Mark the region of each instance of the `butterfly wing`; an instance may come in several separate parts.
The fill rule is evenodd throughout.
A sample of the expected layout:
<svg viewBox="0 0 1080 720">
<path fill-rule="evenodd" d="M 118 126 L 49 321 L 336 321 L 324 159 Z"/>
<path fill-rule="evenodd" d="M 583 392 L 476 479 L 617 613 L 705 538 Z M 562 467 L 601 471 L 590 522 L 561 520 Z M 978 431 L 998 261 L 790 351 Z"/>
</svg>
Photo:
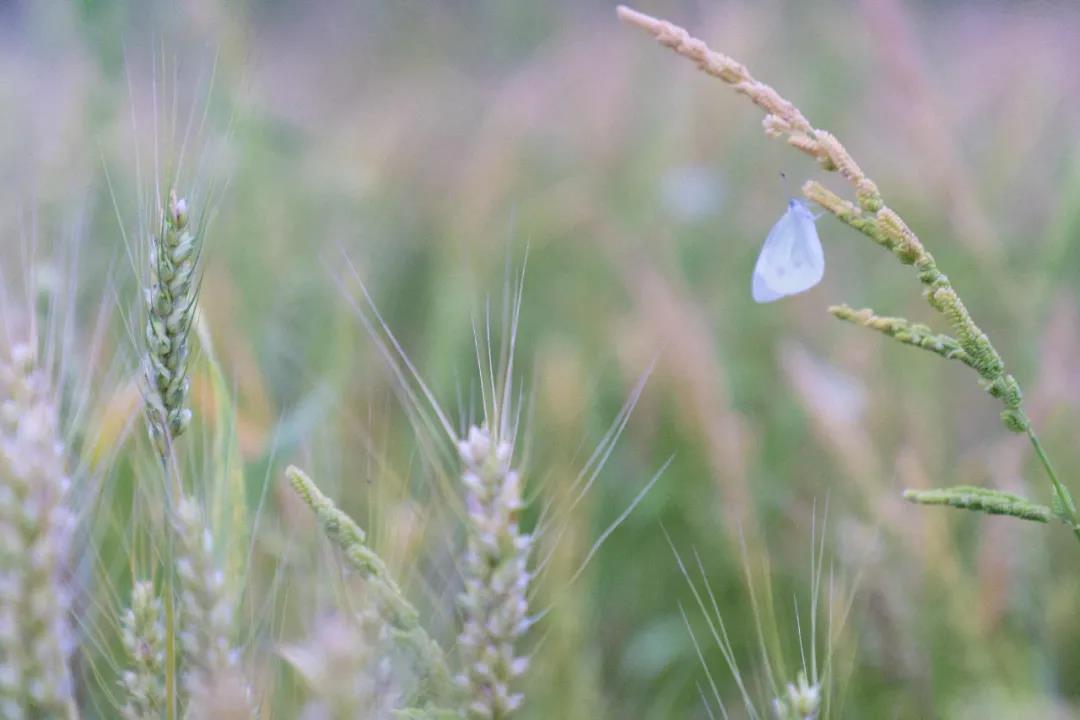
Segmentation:
<svg viewBox="0 0 1080 720">
<path fill-rule="evenodd" d="M 812 212 L 803 203 L 793 200 L 784 214 L 768 234 L 754 269 L 752 284 L 752 296 L 757 303 L 766 303 L 807 290 L 819 283 L 824 275 L 824 257 Z"/>
<path fill-rule="evenodd" d="M 752 278 L 752 296 L 755 302 L 760 303 L 770 303 L 785 296 L 771 288 L 764 276 L 755 269 Z"/>
</svg>

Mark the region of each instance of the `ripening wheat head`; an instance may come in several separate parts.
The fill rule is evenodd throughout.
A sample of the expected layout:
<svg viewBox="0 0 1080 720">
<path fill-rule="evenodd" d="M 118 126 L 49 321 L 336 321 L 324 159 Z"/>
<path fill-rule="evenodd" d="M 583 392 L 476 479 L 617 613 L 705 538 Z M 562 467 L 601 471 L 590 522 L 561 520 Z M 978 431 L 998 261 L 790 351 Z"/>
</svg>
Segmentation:
<svg viewBox="0 0 1080 720">
<path fill-rule="evenodd" d="M 192 498 L 182 497 L 178 504 L 174 521 L 177 541 L 176 554 L 176 575 L 179 605 L 178 628 L 182 659 L 184 688 L 190 703 L 197 708 L 208 708 L 226 700 L 230 706 L 247 706 L 247 689 L 239 669 L 239 654 L 232 641 L 233 627 L 233 600 L 226 592 L 224 576 L 214 556 L 213 538 L 205 521 L 202 508 Z"/>
<path fill-rule="evenodd" d="M 96 620 L 88 617 L 73 618 L 73 608 L 85 608 L 90 588 L 83 571 L 94 553 L 85 541 L 89 517 L 100 493 L 98 477 L 111 458 L 110 452 L 83 452 L 99 448 L 100 432 L 94 423 L 85 422 L 113 380 L 94 363 L 108 324 L 107 308 L 77 303 L 80 232 L 67 233 L 48 247 L 23 247 L 21 263 L 0 257 L 0 717 L 76 717 L 74 655 L 82 650 Z M 98 312 L 93 334 L 81 333 L 85 320 L 80 311 Z M 14 265 L 16 273 L 3 274 Z"/>
<path fill-rule="evenodd" d="M 513 690 L 513 681 L 527 669 L 527 658 L 518 654 L 517 644 L 529 627 L 527 592 L 530 580 L 529 565 L 531 538 L 519 528 L 518 517 L 523 507 L 521 478 L 512 465 L 513 443 L 499 433 L 492 434 L 486 426 L 471 426 L 465 438 L 458 442 L 467 512 L 467 541 L 462 563 L 464 587 L 461 597 L 464 624 L 458 640 L 463 666 L 459 682 L 471 698 L 469 714 L 483 718 L 504 718 L 520 706 L 523 696 Z"/>
<path fill-rule="evenodd" d="M 352 275 L 339 281 L 358 318 L 393 373 L 396 390 L 413 425 L 426 458 L 438 476 L 444 506 L 459 510 L 455 519 L 465 540 L 456 564 L 461 577 L 457 603 L 460 625 L 456 645 L 456 695 L 463 713 L 472 718 L 507 718 L 524 704 L 522 676 L 529 668 L 528 654 L 523 646 L 535 621 L 549 609 L 534 609 L 535 592 L 551 557 L 552 547 L 566 531 L 569 516 L 592 486 L 617 441 L 644 386 L 645 374 L 601 443 L 571 486 L 566 505 L 546 501 L 529 529 L 521 526 L 526 504 L 526 447 L 529 433 L 522 429 L 523 386 L 516 378 L 515 358 L 524 284 L 524 268 L 512 284 L 508 279 L 499 347 L 493 347 L 490 311 L 485 326 L 473 328 L 482 413 L 455 427 L 388 326 L 352 264 L 347 265 Z M 659 472 L 601 535 L 568 582 L 575 581 L 603 542 L 640 502 L 659 477 Z M 537 557 L 541 538 L 545 539 L 546 557 Z M 361 297 L 352 295 L 358 285 Z"/>
<path fill-rule="evenodd" d="M 162 604 L 151 581 L 136 582 L 132 590 L 130 605 L 121 616 L 122 640 L 130 667 L 121 675 L 121 684 L 127 696 L 121 711 L 126 720 L 149 720 L 162 715 L 166 706 L 164 681 L 165 675 L 165 633 Z"/>
<path fill-rule="evenodd" d="M 69 540 L 73 519 L 65 504 L 70 482 L 65 466 L 64 447 L 60 437 L 58 415 L 47 375 L 37 367 L 35 349 L 22 343 L 11 348 L 0 362 L 0 571 L 0 707 L 8 717 L 35 716 L 74 717 L 72 676 L 68 665 L 74 642 L 68 614 L 70 599 L 64 576 L 69 562 Z"/>
<path fill-rule="evenodd" d="M 189 383 L 188 371 L 190 334 L 196 308 L 199 286 L 198 266 L 200 238 L 197 229 L 191 227 L 187 202 L 172 190 L 163 213 L 159 229 L 149 240 L 149 286 L 144 290 L 146 318 L 145 335 L 145 370 L 148 387 L 147 412 L 151 435 L 160 453 L 164 456 L 170 439 L 180 436 L 187 428 L 191 419 L 191 411 L 187 406 Z"/>
</svg>

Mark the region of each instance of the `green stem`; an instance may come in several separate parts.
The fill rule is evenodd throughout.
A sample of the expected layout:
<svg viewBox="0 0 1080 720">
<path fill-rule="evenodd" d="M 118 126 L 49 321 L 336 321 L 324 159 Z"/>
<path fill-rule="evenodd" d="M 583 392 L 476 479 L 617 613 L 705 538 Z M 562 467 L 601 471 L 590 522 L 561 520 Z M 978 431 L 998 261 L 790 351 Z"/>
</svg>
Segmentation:
<svg viewBox="0 0 1080 720">
<path fill-rule="evenodd" d="M 1029 426 L 1027 434 L 1053 486 L 1056 494 L 1072 527 L 1075 536 L 1080 540 L 1080 522 L 1075 505 L 1069 492 L 1058 478 L 1046 453 L 1033 429 Z"/>
</svg>

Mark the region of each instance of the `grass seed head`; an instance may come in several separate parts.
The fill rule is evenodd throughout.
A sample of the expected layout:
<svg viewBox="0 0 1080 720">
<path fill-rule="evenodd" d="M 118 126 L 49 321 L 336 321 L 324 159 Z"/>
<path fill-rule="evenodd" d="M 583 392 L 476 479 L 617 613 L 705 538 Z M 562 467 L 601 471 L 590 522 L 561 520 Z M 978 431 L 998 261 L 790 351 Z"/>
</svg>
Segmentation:
<svg viewBox="0 0 1080 720">
<path fill-rule="evenodd" d="M 149 423 L 152 437 L 160 453 L 166 454 L 167 438 L 176 438 L 186 430 L 191 421 L 191 410 L 187 407 L 188 389 L 189 336 L 196 308 L 199 289 L 198 261 L 200 240 L 190 227 L 187 203 L 172 190 L 158 233 L 150 238 L 150 285 L 145 291 L 147 314 L 145 333 Z"/>
<path fill-rule="evenodd" d="M 527 593 L 530 577 L 527 567 L 532 538 L 520 531 L 516 518 L 523 505 L 520 475 L 511 466 L 512 445 L 508 441 L 492 437 L 487 429 L 473 426 L 457 447 L 463 466 L 462 480 L 466 494 L 468 539 L 462 568 L 465 588 L 460 600 L 464 615 L 464 626 L 458 641 L 464 669 L 458 683 L 470 694 L 469 715 L 476 718 L 506 718 L 521 705 L 524 696 L 512 690 L 513 681 L 527 670 L 527 659 L 516 654 L 516 644 L 528 628 Z"/>
<path fill-rule="evenodd" d="M 73 517 L 64 504 L 70 483 L 65 467 L 65 447 L 60 437 L 58 413 L 47 374 L 37 367 L 35 351 L 28 345 L 16 345 L 0 366 L 0 709 L 8 717 L 76 717 L 69 659 L 75 643 L 68 616 L 70 592 L 65 582 Z"/>
</svg>

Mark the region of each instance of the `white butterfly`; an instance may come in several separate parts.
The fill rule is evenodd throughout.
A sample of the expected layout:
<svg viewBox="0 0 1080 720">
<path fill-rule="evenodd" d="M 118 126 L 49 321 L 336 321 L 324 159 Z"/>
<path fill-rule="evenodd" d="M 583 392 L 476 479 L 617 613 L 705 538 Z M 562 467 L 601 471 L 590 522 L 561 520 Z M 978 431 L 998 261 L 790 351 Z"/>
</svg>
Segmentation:
<svg viewBox="0 0 1080 720">
<path fill-rule="evenodd" d="M 808 290 L 820 282 L 824 273 L 824 256 L 816 228 L 814 215 L 808 206 L 800 200 L 792 199 L 786 211 L 769 232 L 756 263 L 752 279 L 752 296 L 757 303 L 767 303 Z"/>
</svg>

